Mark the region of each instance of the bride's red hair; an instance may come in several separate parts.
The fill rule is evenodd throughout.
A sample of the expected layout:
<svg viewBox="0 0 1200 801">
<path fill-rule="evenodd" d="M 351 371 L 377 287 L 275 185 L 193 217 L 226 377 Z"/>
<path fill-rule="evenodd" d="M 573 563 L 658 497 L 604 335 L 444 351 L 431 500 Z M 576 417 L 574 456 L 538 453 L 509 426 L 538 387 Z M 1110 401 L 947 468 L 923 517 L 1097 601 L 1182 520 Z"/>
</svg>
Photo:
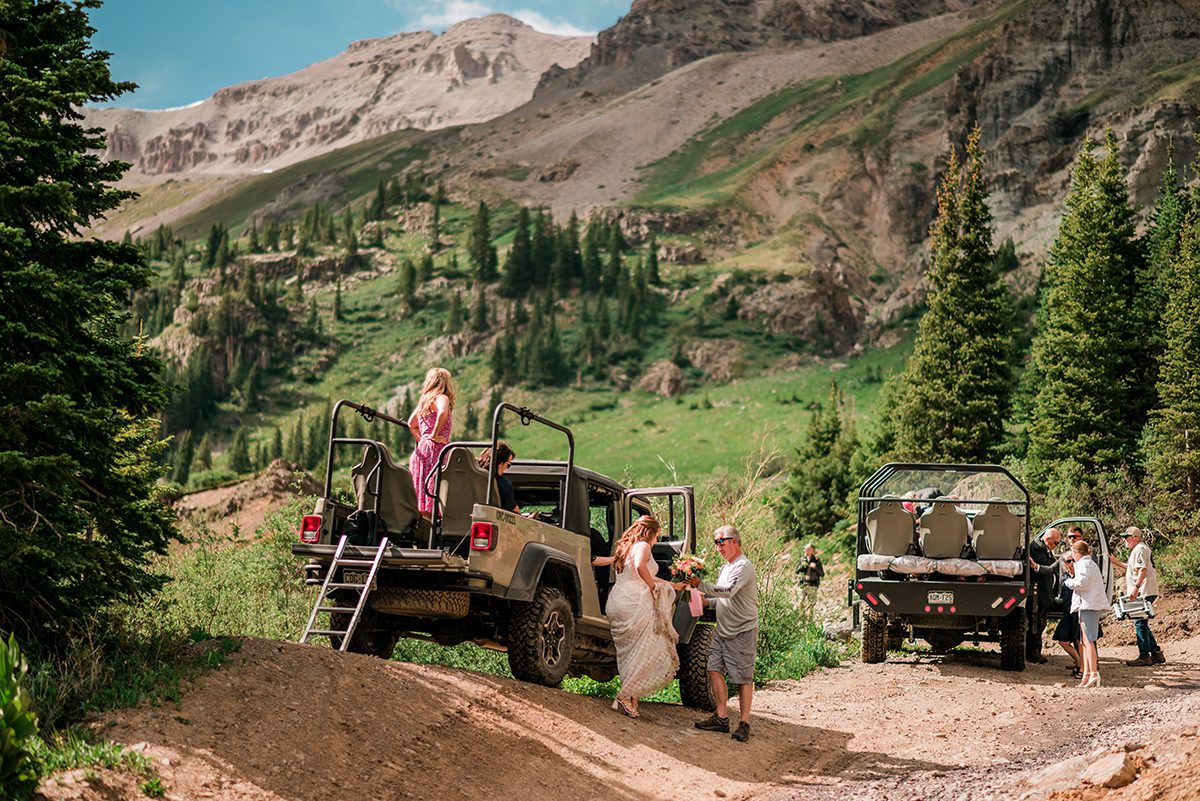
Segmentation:
<svg viewBox="0 0 1200 801">
<path fill-rule="evenodd" d="M 622 534 L 615 549 L 613 564 L 618 573 L 623 572 L 625 561 L 634 544 L 641 542 L 653 543 L 658 537 L 660 529 L 658 521 L 650 515 L 642 515 L 628 528 Z"/>
</svg>

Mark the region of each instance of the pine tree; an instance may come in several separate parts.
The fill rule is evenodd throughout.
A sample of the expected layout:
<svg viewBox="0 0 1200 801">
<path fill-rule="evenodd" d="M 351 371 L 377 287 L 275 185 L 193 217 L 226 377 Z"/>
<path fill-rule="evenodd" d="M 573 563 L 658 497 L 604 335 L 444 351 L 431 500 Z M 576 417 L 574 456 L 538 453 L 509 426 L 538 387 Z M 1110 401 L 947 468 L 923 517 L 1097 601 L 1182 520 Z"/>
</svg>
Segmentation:
<svg viewBox="0 0 1200 801">
<path fill-rule="evenodd" d="M 545 287 L 549 285 L 551 280 L 551 269 L 555 258 L 556 242 L 555 229 L 551 216 L 543 210 L 538 210 L 533 220 L 533 230 L 531 241 L 530 269 L 528 279 L 528 287 Z"/>
<path fill-rule="evenodd" d="M 262 247 L 259 238 L 256 220 L 252 220 L 249 235 L 249 249 L 251 253 L 258 253 L 262 252 Z"/>
<path fill-rule="evenodd" d="M 419 264 L 418 276 L 421 283 L 425 283 L 432 279 L 434 275 L 435 267 L 433 256 L 427 252 L 422 258 Z"/>
<path fill-rule="evenodd" d="M 498 387 L 494 387 L 490 393 L 487 408 L 487 414 L 484 422 L 488 427 L 485 433 L 485 438 L 490 438 L 492 435 L 492 426 L 495 425 L 495 436 L 499 438 L 504 436 L 503 414 L 499 421 L 495 421 L 495 409 L 503 400 Z"/>
<path fill-rule="evenodd" d="M 269 458 L 272 461 L 283 458 L 283 438 L 281 429 L 276 425 L 273 430 L 270 448 L 268 452 Z"/>
<path fill-rule="evenodd" d="M 340 321 L 342 318 L 342 303 L 341 280 L 341 270 L 339 269 L 336 274 L 335 283 L 335 291 L 332 314 L 333 321 Z"/>
<path fill-rule="evenodd" d="M 194 451 L 194 459 L 192 469 L 193 473 L 199 470 L 207 471 L 212 469 L 212 450 L 211 439 L 208 433 L 204 433 Z"/>
<path fill-rule="evenodd" d="M 443 332 L 448 335 L 458 334 L 462 329 L 463 325 L 463 309 L 461 291 L 455 291 L 451 296 L 447 314 L 447 318 L 443 328 Z"/>
<path fill-rule="evenodd" d="M 162 369 L 144 342 L 121 333 L 129 297 L 148 285 L 151 274 L 140 248 L 83 234 L 133 194 L 116 188 L 128 165 L 102 159 L 104 132 L 82 126 L 81 106 L 110 101 L 134 86 L 112 81 L 106 52 L 92 49 L 88 10 L 96 4 L 48 0 L 11 0 L 0 5 L 0 260 L 0 454 L 0 594 L 0 629 L 54 650 L 69 643 L 71 629 L 108 604 L 155 591 L 166 578 L 147 569 L 153 554 L 164 553 L 174 534 L 174 514 L 160 502 L 156 481 L 162 472 L 158 414 L 168 393 L 158 378 Z"/>
<path fill-rule="evenodd" d="M 182 486 L 186 486 L 189 476 L 191 465 L 194 459 L 194 446 L 191 431 L 185 430 L 178 435 L 176 447 L 173 452 L 171 480 Z"/>
<path fill-rule="evenodd" d="M 1143 425 L 1134 414 L 1133 359 L 1139 334 L 1130 309 L 1139 257 L 1134 235 L 1134 221 L 1112 131 L 1107 134 L 1105 161 L 1098 163 L 1092 155 L 1092 142 L 1084 143 L 1074 166 L 1064 214 L 1045 269 L 1043 303 L 1032 348 L 1033 366 L 1039 381 L 1028 426 L 1030 474 L 1036 484 L 1044 480 L 1056 460 L 1068 455 L 1089 471 L 1108 470 L 1128 461 Z"/>
<path fill-rule="evenodd" d="M 1011 297 L 996 269 L 979 131 L 977 127 L 968 137 L 966 164 L 961 166 L 953 149 L 938 194 L 939 212 L 932 228 L 928 308 L 919 325 L 914 351 L 899 381 L 894 418 L 896 447 L 902 458 L 923 461 L 990 462 L 1004 435 L 1003 424 L 1009 410 L 1013 391 L 1012 362 Z"/>
<path fill-rule="evenodd" d="M 469 440 L 476 438 L 479 425 L 479 416 L 478 411 L 474 405 L 468 405 L 465 416 L 464 429 L 464 437 Z"/>
<path fill-rule="evenodd" d="M 836 382 L 832 382 L 827 400 L 814 411 L 805 440 L 796 452 L 796 460 L 775 507 L 780 525 L 794 538 L 820 536 L 829 533 L 837 522 L 850 514 L 847 498 L 856 482 L 850 467 L 853 455 L 858 449 L 858 443 L 843 396 Z"/>
<path fill-rule="evenodd" d="M 239 475 L 247 473 L 251 471 L 248 436 L 244 428 L 239 427 L 232 440 L 227 455 L 227 464 L 230 470 Z"/>
<path fill-rule="evenodd" d="M 622 255 L 624 241 L 620 233 L 619 225 L 614 222 L 610 225 L 607 247 L 608 260 L 604 270 L 601 289 L 607 294 L 612 295 L 617 294 L 622 274 L 624 270 Z"/>
<path fill-rule="evenodd" d="M 594 219 L 588 226 L 581 255 L 581 286 L 586 293 L 601 288 L 603 277 L 603 263 L 600 255 L 603 248 L 602 235 L 602 221 Z"/>
<path fill-rule="evenodd" d="M 647 283 L 652 286 L 661 286 L 661 279 L 659 267 L 658 250 L 655 233 L 652 231 L 647 244 L 647 254 L 645 262 L 646 276 Z"/>
<path fill-rule="evenodd" d="M 485 288 L 481 283 L 476 286 L 475 297 L 471 307 L 470 322 L 471 330 L 477 332 L 484 332 L 490 329 L 489 311 L 487 302 Z"/>
<path fill-rule="evenodd" d="M 1162 317 L 1164 334 L 1157 378 L 1158 405 L 1152 410 L 1142 446 L 1147 472 L 1156 491 L 1174 505 L 1194 514 L 1200 499 L 1200 190 L 1194 189 L 1187 195 L 1174 193 L 1179 206 L 1187 208 L 1182 238 L 1175 255 L 1170 254 L 1174 245 L 1169 236 L 1155 237 L 1167 227 L 1167 220 L 1177 207 L 1163 202 L 1172 192 L 1168 189 L 1177 179 L 1172 165 L 1164 177 L 1164 186 L 1148 238 L 1150 242 L 1149 261 L 1170 259 L 1171 272 L 1163 287 L 1166 304 Z M 1199 157 L 1192 167 L 1193 173 L 1200 174 Z"/>
<path fill-rule="evenodd" d="M 1141 338 L 1142 351 L 1134 353 L 1135 377 L 1134 386 L 1143 389 L 1140 398 L 1147 410 L 1155 406 L 1159 362 L 1165 350 L 1165 321 L 1162 315 L 1169 301 L 1174 266 L 1180 254 L 1184 225 L 1190 211 L 1189 197 L 1181 183 L 1174 162 L 1174 146 L 1170 144 L 1167 151 L 1168 163 L 1161 180 L 1157 201 L 1149 216 L 1147 230 L 1143 238 L 1145 262 L 1137 278 L 1137 291 L 1133 303 L 1137 326 L 1143 334 Z"/>
<path fill-rule="evenodd" d="M 523 207 L 519 211 L 513 243 L 508 255 L 498 291 L 505 297 L 517 297 L 527 292 L 531 285 L 532 258 L 529 225 L 529 214 L 527 208 Z"/>
<path fill-rule="evenodd" d="M 368 210 L 370 218 L 375 221 L 382 221 L 386 216 L 388 201 L 388 192 L 386 180 L 381 178 L 378 183 L 376 191 Z"/>
<path fill-rule="evenodd" d="M 481 200 L 469 232 L 467 247 L 469 259 L 473 269 L 475 280 L 482 282 L 491 282 L 497 278 L 497 257 L 491 234 L 488 206 Z"/>
<path fill-rule="evenodd" d="M 404 259 L 400 266 L 398 280 L 398 294 L 400 306 L 402 313 L 407 314 L 416 309 L 416 294 L 417 280 L 416 269 L 410 259 Z"/>
</svg>

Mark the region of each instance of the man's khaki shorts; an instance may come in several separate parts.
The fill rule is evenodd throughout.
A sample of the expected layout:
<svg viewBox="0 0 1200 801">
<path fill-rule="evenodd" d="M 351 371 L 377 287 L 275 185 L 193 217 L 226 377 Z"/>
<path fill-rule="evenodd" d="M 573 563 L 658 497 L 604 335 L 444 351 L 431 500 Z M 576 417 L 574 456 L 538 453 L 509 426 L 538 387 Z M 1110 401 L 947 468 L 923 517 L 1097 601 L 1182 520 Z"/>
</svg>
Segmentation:
<svg viewBox="0 0 1200 801">
<path fill-rule="evenodd" d="M 753 683 L 756 649 L 758 632 L 757 628 L 729 637 L 715 636 L 708 655 L 707 670 L 728 675 L 730 682 L 737 685 Z"/>
</svg>

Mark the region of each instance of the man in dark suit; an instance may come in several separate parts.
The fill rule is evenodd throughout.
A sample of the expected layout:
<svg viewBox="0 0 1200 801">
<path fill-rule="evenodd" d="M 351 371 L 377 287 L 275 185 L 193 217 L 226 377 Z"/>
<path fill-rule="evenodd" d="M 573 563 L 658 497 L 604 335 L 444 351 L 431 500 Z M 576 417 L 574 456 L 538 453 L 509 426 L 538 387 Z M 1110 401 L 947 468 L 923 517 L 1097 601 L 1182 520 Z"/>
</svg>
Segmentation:
<svg viewBox="0 0 1200 801">
<path fill-rule="evenodd" d="M 1050 607 L 1057 594 L 1055 585 L 1058 573 L 1058 559 L 1053 554 L 1053 550 L 1062 542 L 1062 532 L 1056 528 L 1050 528 L 1042 534 L 1030 541 L 1029 554 L 1030 565 L 1034 575 L 1035 597 L 1026 604 L 1028 627 L 1026 646 L 1026 660 L 1037 663 L 1044 663 L 1048 660 L 1041 654 L 1042 640 Z"/>
</svg>

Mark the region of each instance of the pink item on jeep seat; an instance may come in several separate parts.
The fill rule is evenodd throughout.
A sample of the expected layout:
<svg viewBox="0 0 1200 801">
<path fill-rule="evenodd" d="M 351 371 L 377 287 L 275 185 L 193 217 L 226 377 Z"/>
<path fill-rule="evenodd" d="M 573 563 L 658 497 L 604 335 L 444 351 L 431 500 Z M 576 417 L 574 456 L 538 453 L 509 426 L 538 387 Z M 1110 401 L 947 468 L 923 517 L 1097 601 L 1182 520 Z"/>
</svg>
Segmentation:
<svg viewBox="0 0 1200 801">
<path fill-rule="evenodd" d="M 442 431 L 432 432 L 437 418 L 437 408 L 431 404 L 429 409 L 418 417 L 418 425 L 421 437 L 410 458 L 410 467 L 417 496 L 418 509 L 422 514 L 432 515 L 433 498 L 427 494 L 428 485 L 434 472 L 439 458 L 447 444 L 433 441 L 435 435 L 448 440 L 451 428 L 451 414 L 447 413 Z"/>
</svg>

